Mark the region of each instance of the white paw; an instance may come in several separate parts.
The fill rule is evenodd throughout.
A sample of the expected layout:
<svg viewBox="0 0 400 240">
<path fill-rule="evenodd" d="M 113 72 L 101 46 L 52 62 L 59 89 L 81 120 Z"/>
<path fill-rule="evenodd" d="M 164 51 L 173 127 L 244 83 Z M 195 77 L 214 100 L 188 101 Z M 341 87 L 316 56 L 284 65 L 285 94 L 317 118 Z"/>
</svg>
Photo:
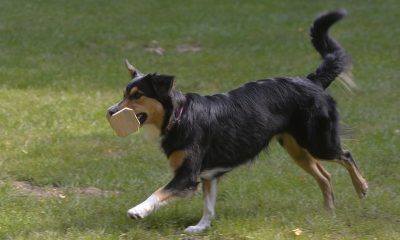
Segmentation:
<svg viewBox="0 0 400 240">
<path fill-rule="evenodd" d="M 196 226 L 191 226 L 187 227 L 184 231 L 187 233 L 193 234 L 195 233 L 199 233 L 203 232 L 209 228 L 209 225 L 194 225 Z"/>
<path fill-rule="evenodd" d="M 133 219 L 141 219 L 147 216 L 152 212 L 150 208 L 148 207 L 146 207 L 139 205 L 135 207 L 128 210 L 128 217 L 132 218 Z"/>
<path fill-rule="evenodd" d="M 141 219 L 149 215 L 156 210 L 157 210 L 160 205 L 159 200 L 155 195 L 151 195 L 147 200 L 140 204 L 128 210 L 128 217 L 132 218 L 133 219 Z"/>
</svg>

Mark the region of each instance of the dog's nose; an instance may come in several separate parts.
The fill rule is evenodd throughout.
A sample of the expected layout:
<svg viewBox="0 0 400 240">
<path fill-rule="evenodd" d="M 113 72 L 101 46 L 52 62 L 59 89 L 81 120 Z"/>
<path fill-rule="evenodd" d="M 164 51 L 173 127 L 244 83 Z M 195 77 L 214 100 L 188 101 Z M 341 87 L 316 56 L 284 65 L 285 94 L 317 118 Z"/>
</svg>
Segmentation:
<svg viewBox="0 0 400 240">
<path fill-rule="evenodd" d="M 108 110 L 108 114 L 111 116 L 116 113 L 116 111 L 110 110 Z"/>
<path fill-rule="evenodd" d="M 117 112 L 119 111 L 119 109 L 118 105 L 113 105 L 115 106 L 111 106 L 110 109 L 109 107 L 107 111 L 110 116 L 111 116 Z"/>
</svg>

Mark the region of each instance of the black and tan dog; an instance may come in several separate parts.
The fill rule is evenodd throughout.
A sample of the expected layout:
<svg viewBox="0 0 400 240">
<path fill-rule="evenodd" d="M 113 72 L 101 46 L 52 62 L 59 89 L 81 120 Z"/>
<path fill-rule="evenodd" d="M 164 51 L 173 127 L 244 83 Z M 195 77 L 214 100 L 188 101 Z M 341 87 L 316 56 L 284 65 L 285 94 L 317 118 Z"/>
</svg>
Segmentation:
<svg viewBox="0 0 400 240">
<path fill-rule="evenodd" d="M 175 174 L 172 180 L 151 195 L 148 199 L 128 211 L 129 217 L 136 219 L 144 218 L 169 201 L 175 198 L 188 196 L 195 191 L 200 179 L 204 194 L 204 213 L 198 224 L 187 228 L 186 232 L 199 232 L 208 228 L 215 214 L 214 209 L 216 199 L 218 178 L 241 164 L 251 161 L 265 148 L 273 137 L 277 136 L 279 141 L 298 165 L 315 178 L 323 194 L 325 208 L 334 209 L 334 199 L 331 176 L 321 165 L 321 160 L 341 163 L 348 171 L 359 197 L 364 197 L 368 189 L 367 183 L 361 175 L 357 166 L 350 153 L 342 149 L 339 133 L 339 116 L 335 101 L 325 90 L 338 75 L 350 70 L 350 60 L 344 49 L 332 38 L 328 35 L 328 28 L 347 14 L 344 10 L 337 10 L 320 15 L 314 22 L 310 32 L 313 45 L 323 58 L 322 64 L 315 71 L 304 78 L 295 78 L 283 77 L 260 80 L 248 83 L 227 93 L 204 96 L 193 93 L 184 94 L 175 88 L 173 76 L 153 74 L 143 75 L 127 62 L 127 66 L 133 78 L 126 87 L 122 101 L 107 110 L 110 115 L 125 107 L 134 109 L 141 124 L 153 124 L 161 131 L 161 145 Z"/>
</svg>

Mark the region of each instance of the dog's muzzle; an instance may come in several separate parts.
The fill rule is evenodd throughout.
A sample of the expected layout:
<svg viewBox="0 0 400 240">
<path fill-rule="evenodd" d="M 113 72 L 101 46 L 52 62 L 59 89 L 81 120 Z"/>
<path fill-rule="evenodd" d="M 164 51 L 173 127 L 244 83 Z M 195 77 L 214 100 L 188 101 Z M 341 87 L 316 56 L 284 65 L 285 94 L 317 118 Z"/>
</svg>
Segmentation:
<svg viewBox="0 0 400 240">
<path fill-rule="evenodd" d="M 112 106 L 107 109 L 107 113 L 108 117 L 110 117 L 114 114 L 120 110 L 118 104 Z"/>
</svg>

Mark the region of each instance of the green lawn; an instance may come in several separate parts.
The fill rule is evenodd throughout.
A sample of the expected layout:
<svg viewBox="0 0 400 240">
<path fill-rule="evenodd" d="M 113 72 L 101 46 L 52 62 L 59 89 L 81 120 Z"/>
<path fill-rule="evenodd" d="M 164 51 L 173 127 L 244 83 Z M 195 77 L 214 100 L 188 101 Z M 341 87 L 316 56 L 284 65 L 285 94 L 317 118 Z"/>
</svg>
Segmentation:
<svg viewBox="0 0 400 240">
<path fill-rule="evenodd" d="M 396 0 L 382 1 L 184 1 L 93 1 L 38 1 L 2 0 L 0 7 L 0 239 L 300 239 L 400 239 L 400 163 L 400 117 L 399 113 L 400 67 L 400 2 Z M 227 91 L 247 81 L 276 76 L 305 76 L 319 65 L 319 57 L 309 42 L 308 27 L 319 12 L 339 7 L 348 9 L 350 16 L 335 26 L 332 32 L 353 57 L 355 80 L 359 87 L 351 94 L 336 83 L 328 89 L 338 101 L 344 124 L 354 129 L 345 144 L 353 153 L 370 185 L 368 199 L 358 200 L 346 171 L 337 165 L 325 164 L 333 175 L 336 194 L 336 217 L 332 218 L 322 210 L 322 196 L 315 181 L 297 166 L 274 141 L 253 165 L 239 168 L 226 176 L 221 182 L 217 205 L 217 218 L 208 232 L 193 237 L 183 234 L 183 228 L 199 221 L 202 211 L 201 194 L 170 204 L 145 220 L 135 221 L 126 218 L 126 211 L 144 199 L 172 176 L 158 145 L 145 140 L 142 133 L 121 139 L 113 133 L 105 118 L 105 109 L 121 98 L 123 88 L 129 79 L 122 61 L 127 58 L 142 71 L 172 74 L 177 77 L 177 86 L 185 92 L 215 93 Z M 99 195 L 78 192 L 87 186 L 115 193 Z M 155 42 L 166 51 L 162 56 L 148 50 Z M 21 182 L 32 184 L 33 193 L 15 186 Z M 182 46 L 198 46 L 200 51 L 181 51 Z M 299 227 L 304 232 L 298 238 L 291 231 Z M 55 195 L 35 194 L 35 189 Z"/>
</svg>

